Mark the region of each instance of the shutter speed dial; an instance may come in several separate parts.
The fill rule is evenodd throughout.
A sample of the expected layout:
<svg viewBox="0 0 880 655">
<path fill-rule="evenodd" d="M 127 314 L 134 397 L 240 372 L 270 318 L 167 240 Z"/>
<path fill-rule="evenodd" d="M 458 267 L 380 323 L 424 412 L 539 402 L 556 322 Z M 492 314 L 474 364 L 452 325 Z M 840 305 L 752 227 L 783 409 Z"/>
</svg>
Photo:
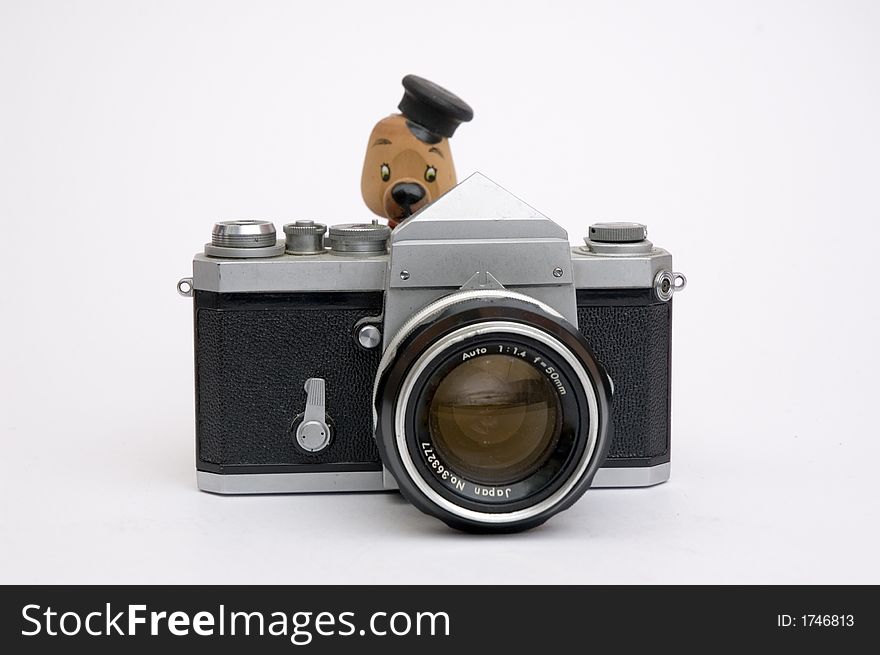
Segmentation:
<svg viewBox="0 0 880 655">
<path fill-rule="evenodd" d="M 355 224 L 355 223 L 335 225 L 329 228 L 329 238 L 332 248 L 331 253 L 335 255 L 348 256 L 372 256 L 384 254 L 387 250 L 387 244 L 391 231 L 388 226 L 379 224 L 376 219 L 371 223 Z"/>
</svg>

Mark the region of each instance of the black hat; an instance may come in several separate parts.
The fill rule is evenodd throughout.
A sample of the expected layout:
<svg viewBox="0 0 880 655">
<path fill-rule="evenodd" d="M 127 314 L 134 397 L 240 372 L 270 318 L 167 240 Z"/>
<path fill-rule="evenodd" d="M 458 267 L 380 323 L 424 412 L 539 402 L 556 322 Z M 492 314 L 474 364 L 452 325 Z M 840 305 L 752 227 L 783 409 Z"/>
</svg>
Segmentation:
<svg viewBox="0 0 880 655">
<path fill-rule="evenodd" d="M 473 109 L 457 96 L 429 80 L 413 75 L 408 75 L 403 78 L 402 83 L 405 89 L 405 93 L 398 107 L 401 112 L 409 121 L 422 127 L 430 133 L 444 137 L 451 137 L 460 123 L 470 121 L 473 117 Z"/>
</svg>

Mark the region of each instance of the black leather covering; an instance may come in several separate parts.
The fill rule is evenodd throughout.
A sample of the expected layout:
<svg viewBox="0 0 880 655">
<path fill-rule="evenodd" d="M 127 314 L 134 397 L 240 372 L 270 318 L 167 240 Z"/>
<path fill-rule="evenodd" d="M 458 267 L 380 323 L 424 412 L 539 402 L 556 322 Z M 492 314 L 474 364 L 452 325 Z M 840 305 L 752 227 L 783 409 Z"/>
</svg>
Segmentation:
<svg viewBox="0 0 880 655">
<path fill-rule="evenodd" d="M 608 463 L 625 459 L 654 460 L 650 462 L 635 462 L 617 461 L 618 465 L 640 465 L 660 463 L 669 459 L 670 407 L 670 358 L 671 302 L 640 306 L 588 305 L 579 296 L 578 317 L 579 329 L 613 381 L 614 388 L 612 409 L 614 434 L 608 456 Z"/>
<path fill-rule="evenodd" d="M 358 320 L 381 312 L 381 294 L 220 294 L 196 292 L 196 405 L 198 468 L 209 471 L 254 472 L 240 467 L 281 467 L 296 470 L 380 469 L 380 457 L 373 438 L 372 391 L 381 349 L 365 350 L 356 343 L 353 331 Z M 578 292 L 578 326 L 613 381 L 613 438 L 607 462 L 608 466 L 645 466 L 669 460 L 671 303 L 614 305 L 605 300 L 593 305 L 588 292 Z M 328 411 L 334 436 L 331 446 L 319 453 L 308 453 L 298 448 L 290 428 L 305 406 L 304 381 L 309 377 L 325 378 Z"/>
<path fill-rule="evenodd" d="M 201 300 L 197 297 L 196 324 L 197 441 L 199 469 L 212 470 L 231 465 L 312 465 L 316 470 L 340 468 L 337 464 L 371 464 L 363 468 L 379 468 L 379 456 L 373 437 L 372 412 L 372 389 L 381 349 L 365 350 L 356 343 L 353 330 L 358 320 L 381 312 L 381 295 L 364 293 L 362 298 L 348 296 L 346 303 L 332 302 L 326 293 L 308 303 L 299 298 L 268 297 L 271 302 L 255 303 L 253 293 L 223 303 L 215 303 L 217 294 L 203 294 Z M 323 452 L 313 454 L 300 450 L 290 429 L 296 417 L 305 410 L 304 381 L 311 376 L 326 380 L 326 399 L 334 439 Z"/>
</svg>

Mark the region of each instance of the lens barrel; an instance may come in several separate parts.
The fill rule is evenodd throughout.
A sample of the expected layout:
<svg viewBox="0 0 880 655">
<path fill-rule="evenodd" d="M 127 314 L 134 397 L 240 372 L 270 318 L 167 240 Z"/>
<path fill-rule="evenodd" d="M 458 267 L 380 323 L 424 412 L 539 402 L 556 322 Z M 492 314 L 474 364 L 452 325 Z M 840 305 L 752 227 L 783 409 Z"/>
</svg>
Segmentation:
<svg viewBox="0 0 880 655">
<path fill-rule="evenodd" d="M 577 329 L 551 308 L 528 296 L 504 290 L 476 290 L 454 293 L 421 310 L 401 328 L 384 353 L 375 385 L 376 436 L 382 459 L 408 501 L 456 528 L 471 531 L 516 531 L 532 527 L 569 506 L 585 492 L 606 455 L 610 441 L 610 381 Z"/>
</svg>

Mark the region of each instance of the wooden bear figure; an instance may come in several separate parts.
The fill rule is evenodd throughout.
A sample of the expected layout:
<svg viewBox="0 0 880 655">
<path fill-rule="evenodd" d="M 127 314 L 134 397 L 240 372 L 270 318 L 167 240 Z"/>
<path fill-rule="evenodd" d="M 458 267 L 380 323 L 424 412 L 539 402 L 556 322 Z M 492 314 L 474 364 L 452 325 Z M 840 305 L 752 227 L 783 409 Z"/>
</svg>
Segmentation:
<svg viewBox="0 0 880 655">
<path fill-rule="evenodd" d="M 400 114 L 393 114 L 379 121 L 373 129 L 369 139 L 362 174 L 361 187 L 363 199 L 372 212 L 387 219 L 390 227 L 394 228 L 402 221 L 456 185 L 457 181 L 449 141 L 459 124 L 472 120 L 473 111 L 465 102 L 445 89 L 418 76 L 406 75 L 402 81 L 405 93 L 398 107 Z"/>
</svg>

